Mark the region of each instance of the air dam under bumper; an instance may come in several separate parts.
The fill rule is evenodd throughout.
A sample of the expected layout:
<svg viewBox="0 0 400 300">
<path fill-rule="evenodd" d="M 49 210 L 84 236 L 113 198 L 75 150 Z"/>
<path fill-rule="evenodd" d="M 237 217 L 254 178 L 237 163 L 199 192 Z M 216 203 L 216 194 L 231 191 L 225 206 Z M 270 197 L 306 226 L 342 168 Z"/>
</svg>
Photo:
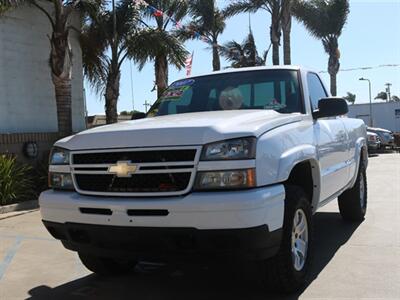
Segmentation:
<svg viewBox="0 0 400 300">
<path fill-rule="evenodd" d="M 282 184 L 266 187 L 246 190 L 193 193 L 181 197 L 141 198 L 95 197 L 81 195 L 75 192 L 47 191 L 41 194 L 39 201 L 42 218 L 46 226 L 55 237 L 62 240 L 65 247 L 72 250 L 100 253 L 106 255 L 131 254 L 137 256 L 159 248 L 158 254 L 166 253 L 169 258 L 174 253 L 182 254 L 182 252 L 197 253 L 239 253 L 254 257 L 273 255 L 279 246 L 284 214 L 284 202 L 285 192 Z M 142 236 L 152 236 L 150 241 Z"/>
<path fill-rule="evenodd" d="M 91 253 L 102 257 L 127 258 L 138 260 L 164 261 L 173 260 L 194 260 L 233 259 L 256 260 L 268 258 L 276 254 L 279 249 L 281 238 L 281 229 L 270 233 L 266 225 L 251 228 L 239 229 L 200 230 L 191 228 L 167 228 L 145 227 L 125 227 L 68 223 L 64 224 L 42 221 L 54 238 L 60 239 L 67 249 L 84 253 Z"/>
</svg>

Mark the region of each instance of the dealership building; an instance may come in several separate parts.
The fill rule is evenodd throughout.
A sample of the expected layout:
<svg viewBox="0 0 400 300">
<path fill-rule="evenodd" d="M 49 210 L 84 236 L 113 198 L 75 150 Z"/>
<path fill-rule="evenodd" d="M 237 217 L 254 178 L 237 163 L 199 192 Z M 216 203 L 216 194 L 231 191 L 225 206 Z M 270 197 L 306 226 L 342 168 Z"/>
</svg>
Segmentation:
<svg viewBox="0 0 400 300">
<path fill-rule="evenodd" d="M 394 132 L 400 133 L 400 102 L 376 102 L 371 104 L 372 116 L 372 127 L 384 128 Z M 360 104 L 349 105 L 349 111 L 348 116 L 354 118 L 358 118 L 364 120 L 365 124 L 370 125 L 370 103 L 362 103 Z"/>
</svg>

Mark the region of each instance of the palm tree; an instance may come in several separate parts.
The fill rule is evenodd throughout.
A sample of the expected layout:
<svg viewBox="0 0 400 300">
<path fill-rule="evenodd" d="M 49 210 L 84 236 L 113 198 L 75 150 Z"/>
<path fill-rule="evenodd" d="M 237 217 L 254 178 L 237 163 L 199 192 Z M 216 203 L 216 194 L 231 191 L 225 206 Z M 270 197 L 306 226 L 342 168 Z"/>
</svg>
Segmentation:
<svg viewBox="0 0 400 300">
<path fill-rule="evenodd" d="M 225 21 L 225 17 L 219 9 L 217 5 L 216 0 L 194 0 L 189 2 L 189 12 L 193 19 L 186 27 L 196 31 L 202 35 L 207 37 L 212 43 L 212 48 L 213 58 L 212 63 L 214 71 L 218 71 L 221 67 L 219 51 L 218 40 L 219 35 L 224 31 L 226 25 Z M 195 39 L 195 35 L 184 29 L 179 31 L 179 35 L 184 37 L 184 39 Z"/>
<path fill-rule="evenodd" d="M 27 3 L 41 11 L 48 20 L 52 31 L 49 37 L 50 43 L 50 52 L 49 63 L 52 81 L 55 89 L 55 94 L 57 110 L 58 129 L 60 136 L 66 136 L 72 134 L 72 112 L 71 108 L 72 100 L 71 92 L 72 70 L 72 52 L 69 41 L 69 36 L 71 29 L 80 32 L 80 28 L 74 28 L 71 23 L 71 19 L 73 12 L 77 12 L 81 13 L 82 17 L 87 14 L 94 15 L 103 4 L 103 0 L 47 0 L 43 1 L 29 0 L 1 0 L 1 11 Z M 45 5 L 45 4 L 51 5 L 52 8 L 50 12 Z"/>
<path fill-rule="evenodd" d="M 83 56 L 84 72 L 86 77 L 97 92 L 104 93 L 105 101 L 106 120 L 107 124 L 116 123 L 118 119 L 117 104 L 120 92 L 121 67 L 124 61 L 128 58 L 133 58 L 130 54 L 134 52 L 135 42 L 134 37 L 137 30 L 137 13 L 129 3 L 131 1 L 123 1 L 115 8 L 115 28 L 113 11 L 103 11 L 93 18 L 89 19 L 84 26 L 81 38 L 81 44 L 83 52 Z"/>
<path fill-rule="evenodd" d="M 349 12 L 349 0 L 312 0 L 306 1 L 302 0 L 293 2 L 292 14 L 301 22 L 302 22 L 311 34 L 322 41 L 325 51 L 329 55 L 328 72 L 330 75 L 330 89 L 333 96 L 337 96 L 337 84 L 336 77 L 340 67 L 340 52 L 338 46 L 338 40 L 346 23 Z"/>
<path fill-rule="evenodd" d="M 155 21 L 155 28 L 153 28 L 143 21 L 145 27 L 137 34 L 135 38 L 137 45 L 130 54 L 134 57 L 139 66 L 140 71 L 148 61 L 154 61 L 155 75 L 155 85 L 157 89 L 157 95 L 159 98 L 168 86 L 168 68 L 170 63 L 180 70 L 185 65 L 185 61 L 189 53 L 184 47 L 182 42 L 178 37 L 175 31 L 168 29 L 168 25 L 172 23 L 171 18 L 178 21 L 185 17 L 188 11 L 188 6 L 186 1 L 174 0 L 151 0 L 146 2 L 163 12 L 167 12 L 168 15 L 159 12 L 155 13 L 151 10 L 144 11 L 144 18 Z"/>
<path fill-rule="evenodd" d="M 259 66 L 265 65 L 266 57 L 266 52 L 263 58 L 259 57 L 254 38 L 251 28 L 248 37 L 244 40 L 242 44 L 237 43 L 236 41 L 232 41 L 227 43 L 220 49 L 221 55 L 225 57 L 229 61 L 231 62 L 231 67 L 236 68 Z"/>
<path fill-rule="evenodd" d="M 388 99 L 388 93 L 383 91 L 381 92 L 379 92 L 377 96 L 373 99 L 378 100 L 376 99 L 381 100 L 383 100 L 391 102 L 393 101 L 395 102 L 399 102 L 400 100 L 400 98 L 398 96 L 394 95 L 389 98 L 391 99 Z"/>
<path fill-rule="evenodd" d="M 354 104 L 356 100 L 356 95 L 350 92 L 347 92 L 347 95 L 343 97 L 345 100 L 352 104 Z"/>
<path fill-rule="evenodd" d="M 283 35 L 283 48 L 284 64 L 286 65 L 290 65 L 291 63 L 291 35 L 292 15 L 291 8 L 292 10 L 292 5 L 294 0 L 283 0 L 282 2 L 281 19 L 281 24 Z"/>
<path fill-rule="evenodd" d="M 241 13 L 246 12 L 254 13 L 259 10 L 264 10 L 271 14 L 270 36 L 270 40 L 272 45 L 273 52 L 272 59 L 274 65 L 279 65 L 279 51 L 281 34 L 282 28 L 281 29 L 282 4 L 283 0 L 234 0 L 224 11 L 224 15 L 228 17 Z"/>
</svg>

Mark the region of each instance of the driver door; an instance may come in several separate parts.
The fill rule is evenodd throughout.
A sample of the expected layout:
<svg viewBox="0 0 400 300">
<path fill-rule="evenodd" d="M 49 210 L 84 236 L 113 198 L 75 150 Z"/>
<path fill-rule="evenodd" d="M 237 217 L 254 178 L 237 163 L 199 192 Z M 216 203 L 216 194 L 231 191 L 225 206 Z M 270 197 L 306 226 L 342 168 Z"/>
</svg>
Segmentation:
<svg viewBox="0 0 400 300">
<path fill-rule="evenodd" d="M 321 180 L 321 187 L 320 202 L 326 200 L 344 187 L 347 182 L 349 174 L 347 163 L 348 152 L 347 135 L 345 127 L 340 117 L 331 117 L 318 119 L 314 121 L 314 139 L 320 164 Z M 328 95 L 318 75 L 310 72 L 307 76 L 307 80 L 312 108 L 315 109 L 318 107 L 318 101 L 322 98 L 328 97 Z"/>
</svg>

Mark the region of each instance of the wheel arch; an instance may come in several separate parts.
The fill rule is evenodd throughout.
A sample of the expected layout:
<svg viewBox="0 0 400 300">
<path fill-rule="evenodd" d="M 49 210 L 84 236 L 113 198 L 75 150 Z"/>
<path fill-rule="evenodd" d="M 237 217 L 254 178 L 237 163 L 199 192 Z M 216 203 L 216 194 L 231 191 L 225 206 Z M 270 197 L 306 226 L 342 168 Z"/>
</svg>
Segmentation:
<svg viewBox="0 0 400 300">
<path fill-rule="evenodd" d="M 306 144 L 294 147 L 288 150 L 281 155 L 280 159 L 278 177 L 279 182 L 283 182 L 289 184 L 294 184 L 303 188 L 308 195 L 311 202 L 312 209 L 314 213 L 318 207 L 318 205 L 320 194 L 320 181 L 321 183 L 320 165 L 317 157 L 317 150 L 314 145 Z"/>
<path fill-rule="evenodd" d="M 291 170 L 289 175 L 285 183 L 289 185 L 295 185 L 301 187 L 307 195 L 313 212 L 314 214 L 318 206 L 320 194 L 320 173 L 319 164 L 316 159 L 306 159 L 308 160 L 301 161 L 295 164 Z"/>
<path fill-rule="evenodd" d="M 362 137 L 357 140 L 355 145 L 355 149 L 354 160 L 356 165 L 355 170 L 355 175 L 354 173 L 350 183 L 349 188 L 353 187 L 356 181 L 357 176 L 360 164 L 361 160 L 362 161 L 366 169 L 368 165 L 368 148 L 367 144 L 366 139 Z"/>
</svg>

